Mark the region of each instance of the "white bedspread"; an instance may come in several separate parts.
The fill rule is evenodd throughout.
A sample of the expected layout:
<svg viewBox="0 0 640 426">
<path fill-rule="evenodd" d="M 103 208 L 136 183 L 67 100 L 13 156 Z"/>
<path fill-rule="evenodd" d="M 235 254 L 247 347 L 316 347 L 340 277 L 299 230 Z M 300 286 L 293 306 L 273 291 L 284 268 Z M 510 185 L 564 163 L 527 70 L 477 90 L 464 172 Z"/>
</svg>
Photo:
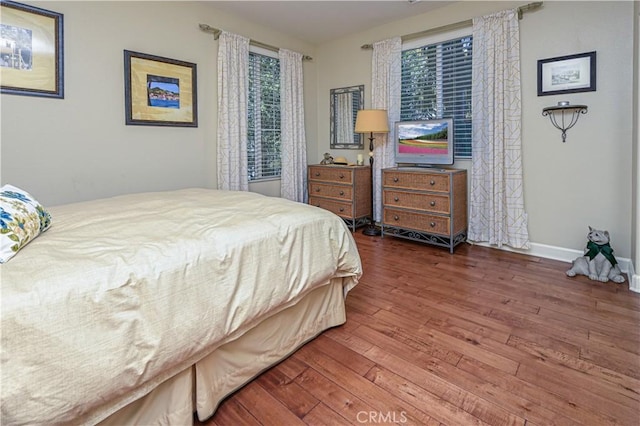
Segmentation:
<svg viewBox="0 0 640 426">
<path fill-rule="evenodd" d="M 1 424 L 93 423 L 149 391 L 157 384 L 199 360 L 228 336 L 240 335 L 265 318 L 290 305 L 312 289 L 327 283 L 331 277 L 345 276 L 345 293 L 356 284 L 361 274 L 361 262 L 351 234 L 341 219 L 326 211 L 307 205 L 255 194 L 198 189 L 129 195 L 50 208 L 54 225 L 15 256 L 12 260 L 1 266 Z"/>
</svg>

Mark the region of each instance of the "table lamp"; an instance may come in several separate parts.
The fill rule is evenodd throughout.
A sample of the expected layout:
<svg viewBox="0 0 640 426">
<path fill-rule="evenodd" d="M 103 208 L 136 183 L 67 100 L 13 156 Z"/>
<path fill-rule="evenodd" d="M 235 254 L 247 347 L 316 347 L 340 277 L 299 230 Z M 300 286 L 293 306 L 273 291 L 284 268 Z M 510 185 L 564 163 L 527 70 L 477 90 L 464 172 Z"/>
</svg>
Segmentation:
<svg viewBox="0 0 640 426">
<path fill-rule="evenodd" d="M 363 234 L 371 236 L 381 235 L 381 231 L 375 226 L 374 215 L 375 210 L 374 197 L 374 171 L 373 167 L 374 161 L 374 133 L 389 133 L 387 111 L 379 109 L 363 109 L 358 111 L 355 126 L 355 133 L 369 133 L 369 161 L 371 176 L 371 213 L 369 223 L 363 231 Z"/>
</svg>

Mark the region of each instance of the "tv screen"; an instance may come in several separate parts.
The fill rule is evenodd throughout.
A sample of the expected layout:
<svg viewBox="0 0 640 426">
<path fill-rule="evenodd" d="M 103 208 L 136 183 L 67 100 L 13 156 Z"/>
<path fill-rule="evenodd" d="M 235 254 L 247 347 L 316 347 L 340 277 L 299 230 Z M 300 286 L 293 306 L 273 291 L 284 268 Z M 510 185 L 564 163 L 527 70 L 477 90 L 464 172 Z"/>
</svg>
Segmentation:
<svg viewBox="0 0 640 426">
<path fill-rule="evenodd" d="M 426 166 L 437 165 L 450 165 L 454 163 L 453 130 L 453 119 L 430 119 L 432 120 L 409 121 L 395 122 L 396 137 L 397 136 L 395 148 L 395 162 L 399 165 L 403 164 L 410 165 Z"/>
</svg>

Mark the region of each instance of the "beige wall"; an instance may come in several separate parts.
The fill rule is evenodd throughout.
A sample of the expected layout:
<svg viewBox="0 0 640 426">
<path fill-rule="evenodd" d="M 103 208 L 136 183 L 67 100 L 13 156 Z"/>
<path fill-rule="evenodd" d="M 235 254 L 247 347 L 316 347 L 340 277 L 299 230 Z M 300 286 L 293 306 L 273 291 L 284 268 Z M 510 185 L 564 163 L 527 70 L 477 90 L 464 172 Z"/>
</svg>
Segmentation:
<svg viewBox="0 0 640 426">
<path fill-rule="evenodd" d="M 47 205 L 97 198 L 122 193 L 193 186 L 216 187 L 216 41 L 196 27 L 202 22 L 266 42 L 314 56 L 314 61 L 305 63 L 305 104 L 309 163 L 316 163 L 329 148 L 329 89 L 360 84 L 365 84 L 365 106 L 370 106 L 371 74 L 371 51 L 359 49 L 362 44 L 452 23 L 522 4 L 524 2 L 460 2 L 433 12 L 378 27 L 320 46 L 312 46 L 230 15 L 216 11 L 214 2 L 32 2 L 28 3 L 65 14 L 65 100 L 2 95 L 1 162 L 0 181 L 25 187 Z M 546 2 L 541 10 L 527 13 L 521 23 L 525 208 L 529 214 L 529 231 L 533 243 L 577 250 L 583 248 L 588 225 L 610 230 L 617 256 L 629 258 L 632 252 L 633 185 L 632 154 L 637 155 L 637 138 L 632 138 L 633 2 Z M 123 48 L 198 63 L 199 128 L 124 126 Z M 598 91 L 571 95 L 538 97 L 536 93 L 536 60 L 593 50 L 597 51 Z M 561 143 L 560 134 L 541 114 L 542 108 L 562 100 L 589 105 L 589 111 L 568 134 L 567 143 Z M 251 189 L 277 196 L 279 180 Z M 333 151 L 354 160 L 358 151 Z M 458 167 L 468 167 L 468 162 L 457 162 Z M 633 237 L 633 247 L 639 246 L 637 236 Z"/>
<path fill-rule="evenodd" d="M 632 239 L 631 258 L 636 269 L 632 284 L 636 291 L 640 291 L 640 173 L 638 170 L 640 166 L 640 132 L 638 128 L 640 125 L 640 97 L 639 93 L 640 87 L 640 2 L 634 2 L 634 17 L 635 21 L 634 32 L 634 46 L 633 50 L 634 64 L 634 87 L 633 94 L 634 114 L 633 137 L 634 144 L 633 151 L 632 179 L 633 183 L 632 188 L 632 197 L 633 201 L 632 212 Z"/>
<path fill-rule="evenodd" d="M 530 233 L 533 241 L 558 246 L 578 249 L 584 247 L 587 225 L 609 230 L 617 256 L 629 258 L 631 254 L 632 200 L 632 79 L 633 6 L 632 2 L 588 2 L 577 4 L 570 2 L 550 2 L 538 13 L 532 13 L 523 20 L 522 59 L 529 67 L 523 67 L 523 132 L 526 206 L 530 213 Z M 567 95 L 536 97 L 536 59 L 591 50 L 597 51 L 597 91 Z M 539 115 L 542 108 L 566 99 L 573 103 L 588 105 L 589 111 L 568 134 L 567 142 L 563 144 L 558 131 Z"/>
<path fill-rule="evenodd" d="M 588 225 L 609 230 L 617 256 L 627 258 L 631 256 L 632 196 L 632 61 L 633 2 L 545 2 L 541 9 L 527 13 L 521 21 L 521 60 L 525 207 L 528 212 L 530 238 L 533 243 L 581 251 L 585 244 Z M 318 63 L 318 139 L 321 153 L 329 150 L 328 92 L 331 88 L 365 83 L 365 106 L 369 108 L 371 99 L 371 51 L 359 49 L 361 45 L 393 36 L 402 35 L 461 21 L 511 7 L 521 6 L 523 2 L 461 2 L 433 12 L 383 26 L 320 46 L 317 51 Z M 585 52 L 597 50 L 597 92 L 537 97 L 537 60 Z M 588 112 L 568 134 L 566 143 L 562 143 L 560 134 L 541 113 L 543 107 L 554 105 L 561 100 L 588 105 Z M 331 151 L 354 161 L 357 151 Z M 456 161 L 456 167 L 470 168 L 469 161 Z"/>
<path fill-rule="evenodd" d="M 0 181 L 25 188 L 47 206 L 126 193 L 197 186 L 216 187 L 217 44 L 212 35 L 199 30 L 198 24 L 202 22 L 270 44 L 313 55 L 312 47 L 273 31 L 217 11 L 211 2 L 30 2 L 29 4 L 64 14 L 65 100 L 8 95 L 2 95 L 2 140 Z M 124 125 L 124 49 L 197 63 L 199 128 L 128 126 Z M 311 119 L 307 120 L 308 141 L 312 152 L 316 145 L 315 104 L 315 62 L 305 62 L 305 107 Z M 253 190 L 279 196 L 279 180 L 253 186 Z"/>
</svg>

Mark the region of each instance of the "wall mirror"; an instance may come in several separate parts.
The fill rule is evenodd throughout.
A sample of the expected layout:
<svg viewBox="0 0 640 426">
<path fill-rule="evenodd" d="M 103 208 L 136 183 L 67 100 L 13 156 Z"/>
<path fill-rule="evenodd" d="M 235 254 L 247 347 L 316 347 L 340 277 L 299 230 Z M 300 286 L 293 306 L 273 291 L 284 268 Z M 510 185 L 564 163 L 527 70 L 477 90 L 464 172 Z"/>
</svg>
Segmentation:
<svg viewBox="0 0 640 426">
<path fill-rule="evenodd" d="M 330 90 L 330 149 L 364 149 L 362 135 L 354 132 L 356 118 L 358 110 L 363 109 L 364 103 L 364 85 L 355 86 L 333 89 Z"/>
</svg>

